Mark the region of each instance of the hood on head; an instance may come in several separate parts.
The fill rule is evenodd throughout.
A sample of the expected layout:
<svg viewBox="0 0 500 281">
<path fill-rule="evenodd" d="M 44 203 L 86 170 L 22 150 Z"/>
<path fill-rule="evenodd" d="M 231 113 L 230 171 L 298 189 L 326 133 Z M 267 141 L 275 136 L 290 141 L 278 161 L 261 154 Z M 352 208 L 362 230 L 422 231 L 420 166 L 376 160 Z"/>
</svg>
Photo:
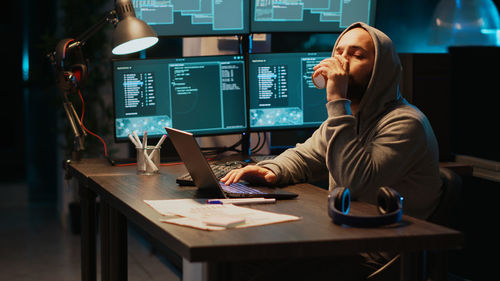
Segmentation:
<svg viewBox="0 0 500 281">
<path fill-rule="evenodd" d="M 361 132 L 374 121 L 393 103 L 401 99 L 399 91 L 399 83 L 402 69 L 399 57 L 390 38 L 385 34 L 379 30 L 366 24 L 361 22 L 357 22 L 345 29 L 338 38 L 333 48 L 332 55 L 333 56 L 338 43 L 344 34 L 353 28 L 360 27 L 366 30 L 370 35 L 373 41 L 375 49 L 375 54 L 374 65 L 370 79 L 362 99 L 356 115 L 358 126 Z"/>
</svg>

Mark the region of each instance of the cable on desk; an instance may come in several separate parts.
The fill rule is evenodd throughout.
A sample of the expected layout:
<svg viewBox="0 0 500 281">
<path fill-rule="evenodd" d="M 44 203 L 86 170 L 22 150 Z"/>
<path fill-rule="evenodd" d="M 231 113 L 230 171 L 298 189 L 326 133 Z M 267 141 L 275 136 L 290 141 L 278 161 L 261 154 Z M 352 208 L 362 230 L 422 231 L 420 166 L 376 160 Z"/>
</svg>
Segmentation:
<svg viewBox="0 0 500 281">
<path fill-rule="evenodd" d="M 78 90 L 78 94 L 80 98 L 82 106 L 82 110 L 81 114 L 80 123 L 81 127 L 88 133 L 94 136 L 99 139 L 102 143 L 104 147 L 104 153 L 106 158 L 108 158 L 107 147 L 106 143 L 105 142 L 100 136 L 93 132 L 87 129 L 83 123 L 85 111 L 85 103 L 82 94 L 80 90 Z"/>
<path fill-rule="evenodd" d="M 258 141 L 254 148 L 251 149 L 251 150 L 252 153 L 256 153 L 263 149 L 267 141 L 267 134 L 264 132 L 262 132 L 264 136 L 262 142 L 261 141 L 260 133 L 258 133 Z"/>
<path fill-rule="evenodd" d="M 242 143 L 242 139 L 240 139 L 240 140 L 233 144 L 227 147 L 226 146 L 222 147 L 202 147 L 201 150 L 205 152 L 203 153 L 206 155 L 210 155 L 214 154 L 215 157 L 218 154 L 228 151 L 232 151 L 241 152 L 241 151 L 235 148 Z"/>
<path fill-rule="evenodd" d="M 121 164 L 115 164 L 116 167 L 132 166 L 136 165 L 136 163 L 135 163 L 125 163 Z"/>
<path fill-rule="evenodd" d="M 183 164 L 183 162 L 173 162 L 169 163 L 160 163 L 160 166 L 171 166 Z M 134 162 L 134 163 L 115 164 L 115 166 L 119 167 L 132 166 L 134 166 L 138 164 Z"/>
<path fill-rule="evenodd" d="M 80 89 L 77 90 L 79 91 L 77 91 L 81 101 L 82 113 L 81 111 L 80 125 L 84 130 L 86 132 L 99 139 L 102 144 L 103 144 L 104 150 L 104 155 L 108 162 L 113 166 L 116 164 L 114 160 L 108 155 L 106 142 L 105 142 L 103 138 L 95 133 L 87 129 L 83 122 L 84 118 L 85 110 L 85 103 Z"/>
</svg>

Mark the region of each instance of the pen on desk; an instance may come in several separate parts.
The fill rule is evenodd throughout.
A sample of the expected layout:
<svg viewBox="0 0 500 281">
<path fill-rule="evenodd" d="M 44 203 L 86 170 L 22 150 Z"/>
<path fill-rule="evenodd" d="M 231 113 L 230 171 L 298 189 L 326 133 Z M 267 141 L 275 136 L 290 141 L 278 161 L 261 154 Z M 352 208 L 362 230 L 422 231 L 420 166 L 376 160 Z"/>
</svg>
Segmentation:
<svg viewBox="0 0 500 281">
<path fill-rule="evenodd" d="M 154 148 L 155 149 L 159 149 L 166 138 L 167 136 L 164 134 Z M 148 162 L 151 161 L 151 163 L 153 163 L 152 160 L 153 151 L 151 154 L 147 155 L 148 161 Z"/>
<path fill-rule="evenodd" d="M 133 144 L 134 144 L 136 148 L 142 146 L 140 145 L 139 145 L 131 134 L 128 134 L 128 137 Z"/>
<path fill-rule="evenodd" d="M 151 158 L 151 156 L 153 153 L 153 152 L 149 155 L 148 156 L 145 149 L 144 151 L 145 156 L 144 154 L 146 161 L 150 166 L 154 172 L 158 171 L 158 168 L 154 163 Z"/>
<path fill-rule="evenodd" d="M 142 143 L 144 151 L 144 156 L 146 160 L 145 163 L 150 166 L 153 171 L 157 171 L 158 169 L 158 168 L 154 163 L 151 158 L 154 152 L 154 149 L 148 156 L 147 150 L 148 146 L 147 145 L 147 131 L 144 131 L 143 136 L 143 143 Z"/>
<path fill-rule="evenodd" d="M 207 200 L 207 204 L 233 204 L 237 205 L 250 204 L 274 203 L 276 202 L 276 198 L 267 198 L 259 197 L 257 198 L 250 198 L 230 199 L 209 199 Z"/>
<path fill-rule="evenodd" d="M 156 145 L 155 148 L 156 149 L 160 148 L 162 144 L 166 138 L 167 136 L 164 134 Z"/>
<path fill-rule="evenodd" d="M 142 144 L 136 132 L 134 130 L 132 133 L 134 138 L 139 145 L 138 147 L 140 147 L 141 149 L 142 145 Z"/>
</svg>

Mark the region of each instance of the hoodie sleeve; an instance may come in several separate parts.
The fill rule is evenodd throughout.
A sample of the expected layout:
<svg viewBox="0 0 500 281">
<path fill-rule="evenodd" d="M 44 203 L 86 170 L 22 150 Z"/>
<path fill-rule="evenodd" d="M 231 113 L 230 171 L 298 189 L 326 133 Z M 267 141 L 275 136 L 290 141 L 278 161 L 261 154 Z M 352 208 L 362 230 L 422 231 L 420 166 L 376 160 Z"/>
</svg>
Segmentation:
<svg viewBox="0 0 500 281">
<path fill-rule="evenodd" d="M 301 144 L 297 144 L 296 147 L 287 150 L 272 160 L 261 161 L 256 165 L 270 169 L 273 173 L 277 175 L 277 184 L 289 184 L 316 180 L 324 177 L 328 172 L 326 164 L 327 147 L 328 141 L 332 135 L 332 131 L 336 130 L 331 125 L 331 118 L 328 118 L 313 134 L 308 140 Z M 327 104 L 328 116 L 339 116 L 337 122 L 350 123 L 354 126 L 355 120 L 350 111 L 350 100 L 345 99 L 331 102 Z"/>
<path fill-rule="evenodd" d="M 272 160 L 261 161 L 257 165 L 271 170 L 277 177 L 277 185 L 283 185 L 310 181 L 315 179 L 315 177 L 322 178 L 327 172 L 325 163 L 326 143 L 324 139 L 322 138 L 321 127 L 315 131 L 311 137 L 303 143 L 299 143 L 293 148 L 287 150 Z"/>
<path fill-rule="evenodd" d="M 257 165 L 271 170 L 277 177 L 277 184 L 282 185 L 302 182 L 313 181 L 324 178 L 328 171 L 326 167 L 326 155 L 327 139 L 325 139 L 325 131 L 328 130 L 325 121 L 314 133 L 312 136 L 303 143 L 299 143 L 293 148 L 287 150 L 272 160 L 261 161 Z"/>
</svg>

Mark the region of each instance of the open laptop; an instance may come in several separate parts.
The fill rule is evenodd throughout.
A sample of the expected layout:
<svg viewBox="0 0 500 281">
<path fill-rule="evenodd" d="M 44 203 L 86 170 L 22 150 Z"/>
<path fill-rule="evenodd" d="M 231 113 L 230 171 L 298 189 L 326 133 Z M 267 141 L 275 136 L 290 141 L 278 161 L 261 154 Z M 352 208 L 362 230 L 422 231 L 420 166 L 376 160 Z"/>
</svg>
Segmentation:
<svg viewBox="0 0 500 281">
<path fill-rule="evenodd" d="M 282 199 L 290 199 L 299 196 L 297 194 L 273 188 L 257 187 L 249 187 L 241 183 L 232 184 L 228 186 L 223 183 L 218 181 L 203 154 L 195 138 L 191 133 L 171 128 L 165 127 L 167 133 L 175 148 L 185 165 L 199 191 L 208 193 L 217 196 L 226 198 L 243 197 L 258 197 Z"/>
</svg>

